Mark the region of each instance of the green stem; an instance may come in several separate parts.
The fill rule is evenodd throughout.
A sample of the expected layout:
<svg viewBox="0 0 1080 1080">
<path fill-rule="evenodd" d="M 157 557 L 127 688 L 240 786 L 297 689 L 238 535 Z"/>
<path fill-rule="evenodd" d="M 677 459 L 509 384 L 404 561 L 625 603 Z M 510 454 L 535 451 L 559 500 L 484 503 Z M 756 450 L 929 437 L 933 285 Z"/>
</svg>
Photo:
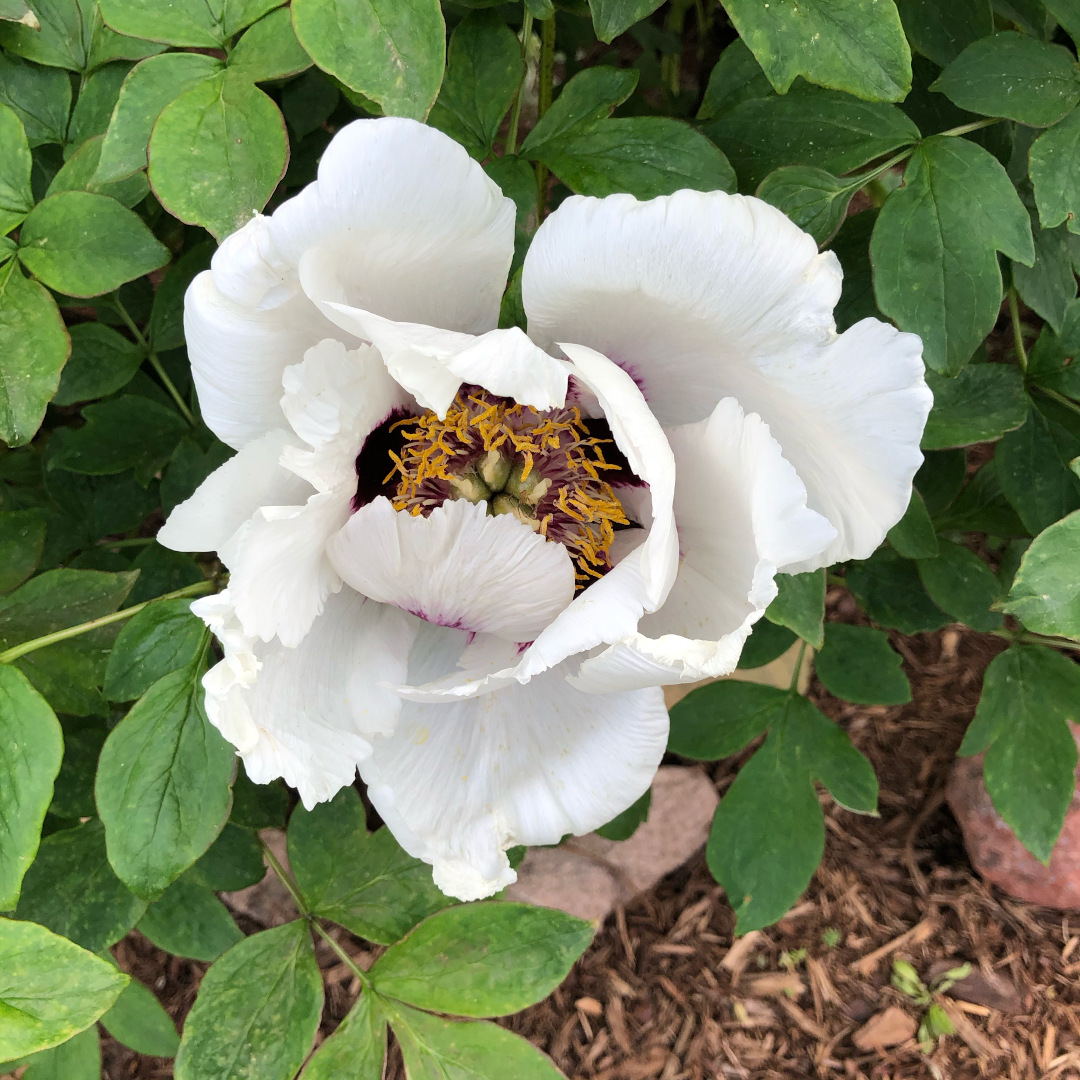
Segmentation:
<svg viewBox="0 0 1080 1080">
<path fill-rule="evenodd" d="M 832 585 L 836 585 L 846 587 L 846 580 L 843 576 L 833 573 L 827 573 L 826 576 L 827 584 Z"/>
<path fill-rule="evenodd" d="M 538 122 L 551 106 L 553 96 L 553 72 L 556 25 L 555 17 L 553 16 L 541 23 L 541 48 L 538 75 Z M 548 169 L 538 161 L 535 166 L 537 185 L 537 225 L 541 223 L 545 215 Z"/>
<path fill-rule="evenodd" d="M 1079 414 L 1080 414 L 1080 405 L 1065 395 L 1052 389 L 1035 384 L 1034 389 L 1055 401 L 1061 405 Z"/>
<path fill-rule="evenodd" d="M 789 687 L 789 694 L 794 695 L 797 691 L 797 686 L 806 649 L 806 644 L 805 640 L 800 640 L 800 644 L 799 651 L 796 658 L 792 678 Z"/>
<path fill-rule="evenodd" d="M 505 147 L 505 154 L 512 155 L 516 153 L 521 111 L 528 74 L 528 53 L 534 18 L 530 10 L 525 4 L 521 33 L 522 72 L 513 102 L 509 127 Z"/>
<path fill-rule="evenodd" d="M 375 993 L 368 975 L 353 960 L 344 949 L 325 929 L 316 919 L 312 918 L 309 922 L 315 930 L 331 948 L 338 957 L 357 978 L 365 991 Z"/>
<path fill-rule="evenodd" d="M 148 360 L 184 418 L 193 427 L 197 427 L 197 420 L 162 365 L 160 360 L 146 338 L 136 324 L 121 301 L 118 294 L 113 294 L 112 301 L 119 315 L 145 353 Z"/>
<path fill-rule="evenodd" d="M 960 136 L 992 125 L 1001 122 L 1003 118 L 998 118 L 988 118 L 955 127 L 939 133 L 944 136 Z"/>
<path fill-rule="evenodd" d="M 202 595 L 211 591 L 214 586 L 213 581 L 207 580 L 177 590 L 93 620 L 57 631 L 19 644 L 0 653 L 0 663 L 9 663 L 29 653 L 59 642 L 78 636 L 101 627 L 128 619 L 152 604 L 162 601 Z"/>
<path fill-rule="evenodd" d="M 1022 371 L 1027 372 L 1028 357 L 1023 338 L 1022 327 L 1019 314 L 1017 295 L 1015 286 L 1010 286 L 1008 292 L 1008 303 L 1013 332 L 1014 344 Z"/>
<path fill-rule="evenodd" d="M 154 543 L 156 539 L 155 537 L 135 537 L 137 538 L 115 539 L 104 539 L 97 541 L 97 546 L 109 548 L 118 548 L 144 546 Z"/>
<path fill-rule="evenodd" d="M 285 888 L 294 902 L 300 915 L 307 921 L 313 930 L 323 938 L 339 958 L 360 981 L 365 990 L 372 990 L 371 983 L 367 973 L 356 964 L 343 948 L 322 926 L 315 915 L 309 908 L 299 889 L 265 840 L 260 836 L 259 843 L 266 862 Z"/>
<path fill-rule="evenodd" d="M 1034 633 L 1029 631 L 1021 631 L 995 630 L 988 632 L 992 635 L 1014 643 L 1037 644 L 1059 649 L 1080 651 L 1080 642 L 1072 641 Z"/>
</svg>

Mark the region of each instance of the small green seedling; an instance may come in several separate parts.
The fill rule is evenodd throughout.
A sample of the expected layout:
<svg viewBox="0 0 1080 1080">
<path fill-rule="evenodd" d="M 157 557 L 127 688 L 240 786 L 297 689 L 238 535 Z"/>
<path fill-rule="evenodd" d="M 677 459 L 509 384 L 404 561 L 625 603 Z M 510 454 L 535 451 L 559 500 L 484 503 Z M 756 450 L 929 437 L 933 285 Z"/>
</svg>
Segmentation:
<svg viewBox="0 0 1080 1080">
<path fill-rule="evenodd" d="M 940 974 L 927 986 L 920 978 L 915 968 L 906 960 L 895 958 L 893 964 L 891 982 L 894 987 L 925 1009 L 916 1036 L 924 1053 L 930 1053 L 939 1037 L 954 1033 L 954 1027 L 948 1015 L 936 998 L 971 973 L 971 965 L 966 963 Z"/>
<path fill-rule="evenodd" d="M 828 927 L 821 933 L 821 941 L 827 948 L 832 949 L 839 945 L 842 939 L 842 936 L 839 930 L 833 927 Z"/>
</svg>

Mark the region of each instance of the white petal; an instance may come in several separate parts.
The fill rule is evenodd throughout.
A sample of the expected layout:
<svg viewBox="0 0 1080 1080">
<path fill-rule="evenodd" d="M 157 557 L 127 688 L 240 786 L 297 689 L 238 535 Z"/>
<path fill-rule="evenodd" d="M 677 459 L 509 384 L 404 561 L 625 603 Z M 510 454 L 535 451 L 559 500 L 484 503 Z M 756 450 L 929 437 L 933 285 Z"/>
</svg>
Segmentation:
<svg viewBox="0 0 1080 1080">
<path fill-rule="evenodd" d="M 299 361 L 307 348 L 329 335 L 357 343 L 327 322 L 299 288 L 299 266 L 305 253 L 311 253 L 338 300 L 396 319 L 423 322 L 473 334 L 495 328 L 513 248 L 515 208 L 464 149 L 437 130 L 402 118 L 354 121 L 337 132 L 320 160 L 318 179 L 267 217 L 258 216 L 225 241 L 214 257 L 211 270 L 197 278 L 188 293 L 185 317 L 189 354 L 203 412 L 210 428 L 235 448 L 279 423 L 282 369 Z"/>
<path fill-rule="evenodd" d="M 832 542 L 837 532 L 824 517 L 806 508 L 806 489 L 759 416 L 745 416 L 735 399 L 724 399 L 707 420 L 667 431 L 679 470 L 674 504 L 682 559 L 676 581 L 662 609 L 641 619 L 640 632 L 583 664 L 573 683 L 583 690 L 602 693 L 617 688 L 691 682 L 731 673 L 735 667 L 747 635 L 778 592 L 773 578 L 779 566 L 814 557 Z"/>
<path fill-rule="evenodd" d="M 566 200 L 539 228 L 523 268 L 523 299 L 531 336 L 543 347 L 563 338 L 596 347 L 631 373 L 665 426 L 705 419 L 723 396 L 735 396 L 746 409 L 760 414 L 807 485 L 810 507 L 828 516 L 840 535 L 816 564 L 869 555 L 905 510 L 919 457 L 918 444 L 931 399 L 923 380 L 920 339 L 869 319 L 836 338 L 831 314 L 840 293 L 841 269 L 832 253 L 817 253 L 815 242 L 775 209 L 754 198 L 685 191 L 641 204 L 629 196 Z"/>
<path fill-rule="evenodd" d="M 281 401 L 282 410 L 296 433 L 311 449 L 289 448 L 282 460 L 292 471 L 305 478 L 321 492 L 356 484 L 356 459 L 368 435 L 398 408 L 412 402 L 388 374 L 377 350 L 367 345 L 351 351 L 338 341 L 328 338 L 307 351 L 302 363 L 285 368 L 282 378 L 285 393 Z"/>
<path fill-rule="evenodd" d="M 372 739 L 392 732 L 400 709 L 400 699 L 381 685 L 386 678 L 404 678 L 407 658 L 417 623 L 402 613 L 345 591 L 330 600 L 306 641 L 297 649 L 259 643 L 244 635 L 226 592 L 191 605 L 223 642 L 225 659 L 204 676 L 207 717 L 237 749 L 253 782 L 265 783 L 279 776 L 298 790 L 306 808 L 328 799 L 354 779 L 357 764 L 371 753 Z"/>
<path fill-rule="evenodd" d="M 613 644 L 635 633 L 643 613 L 658 610 L 675 580 L 679 554 L 673 507 L 676 472 L 675 461 L 665 435 L 630 376 L 606 358 L 585 347 L 563 343 L 572 375 L 596 396 L 617 445 L 627 459 L 632 470 L 648 485 L 649 497 L 640 502 L 649 509 L 646 538 L 606 574 L 586 588 L 544 629 L 515 665 L 494 673 L 479 669 L 423 685 L 413 684 L 398 689 L 409 700 L 431 701 L 489 693 L 513 680 L 524 683 L 572 656 L 604 644 Z"/>
<path fill-rule="evenodd" d="M 265 309 L 237 304 L 218 289 L 212 271 L 204 271 L 193 280 L 185 296 L 184 326 L 192 372 L 204 422 L 225 443 L 237 449 L 271 429 L 286 426 L 280 407 L 282 372 L 287 365 L 299 362 L 308 348 L 329 335 L 346 336 L 324 318 L 302 293 L 279 306 Z"/>
<path fill-rule="evenodd" d="M 349 333 L 373 343 L 381 353 L 390 375 L 416 398 L 420 405 L 443 418 L 463 382 L 478 385 L 497 395 L 507 397 L 542 411 L 563 406 L 565 402 L 568 379 L 565 365 L 536 347 L 519 328 L 495 329 L 478 336 L 443 330 L 421 324 L 390 321 L 364 310 L 318 299 L 319 283 L 309 279 L 308 268 L 320 269 L 314 257 L 305 259 L 302 268 L 305 286 L 329 319 Z"/>
<path fill-rule="evenodd" d="M 518 844 L 552 844 L 568 833 L 583 834 L 603 824 L 631 805 L 649 786 L 666 746 L 668 721 L 660 689 L 605 695 L 583 695 L 567 684 L 560 669 L 537 678 L 527 686 L 514 686 L 477 699 L 438 705 L 405 704 L 392 738 L 376 740 L 373 755 L 359 766 L 373 804 L 407 851 L 433 865 L 435 882 L 443 891 L 467 901 L 487 896 L 515 880 L 504 851 Z"/>
<path fill-rule="evenodd" d="M 282 452 L 296 440 L 283 429 L 275 429 L 247 444 L 236 454 L 207 477 L 191 497 L 175 507 L 157 535 L 158 543 L 177 551 L 219 551 L 236 531 L 261 505 L 300 502 L 312 494 L 311 485 L 279 465 Z"/>
<path fill-rule="evenodd" d="M 276 636 L 288 648 L 300 643 L 322 611 L 328 596 L 339 591 L 342 583 L 326 555 L 326 542 L 348 521 L 353 491 L 347 490 L 314 494 L 303 506 L 263 506 L 238 531 L 220 555 L 231 571 L 229 590 L 245 635 L 268 642 Z"/>
<path fill-rule="evenodd" d="M 486 503 L 473 504 L 461 499 L 442 504 L 426 518 L 395 510 L 387 499 L 381 496 L 356 512 L 328 545 L 328 554 L 335 569 L 352 588 L 374 599 L 397 606 L 434 624 L 497 636 L 514 642 L 531 640 L 572 600 L 574 592 L 574 569 L 568 553 L 561 544 L 549 542 L 510 515 L 489 516 Z"/>
</svg>

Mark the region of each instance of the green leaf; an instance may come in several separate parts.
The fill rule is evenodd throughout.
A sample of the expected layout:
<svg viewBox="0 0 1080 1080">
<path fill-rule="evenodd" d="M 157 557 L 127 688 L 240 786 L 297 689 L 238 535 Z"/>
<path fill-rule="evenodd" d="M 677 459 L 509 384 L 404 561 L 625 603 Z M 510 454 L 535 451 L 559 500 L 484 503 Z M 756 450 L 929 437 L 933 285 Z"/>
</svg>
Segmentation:
<svg viewBox="0 0 1080 1080">
<path fill-rule="evenodd" d="M 341 1080 L 345 1077 L 355 1080 L 382 1080 L 386 1053 L 386 1020 L 373 994 L 364 992 L 335 1031 L 315 1052 L 302 1074 L 302 1080 Z"/>
<path fill-rule="evenodd" d="M 926 380 L 934 396 L 934 403 L 923 434 L 922 445 L 924 449 L 943 449 L 999 439 L 1006 433 L 1020 427 L 1025 421 L 1029 407 L 1022 376 L 1018 368 L 1011 365 L 986 363 L 969 365 L 952 377 L 927 372 Z"/>
<path fill-rule="evenodd" d="M 26 25 L 0 23 L 0 44 L 9 51 L 40 64 L 80 72 L 88 72 L 111 60 L 122 59 L 138 59 L 160 50 L 160 46 L 114 33 L 104 26 L 95 0 L 30 0 L 41 28 Z"/>
<path fill-rule="evenodd" d="M 1080 639 L 1080 511 L 1076 511 L 1049 527 L 1037 536 L 1024 554 L 1007 598 L 1000 608 L 1021 620 L 1028 629 L 1040 634 L 1057 635 Z"/>
<path fill-rule="evenodd" d="M 648 16 L 660 6 L 663 0 L 588 0 L 596 36 L 601 42 L 610 43 L 625 31 Z"/>
<path fill-rule="evenodd" d="M 892 105 L 860 101 L 845 94 L 806 88 L 782 96 L 747 100 L 731 109 L 726 115 L 704 128 L 707 134 L 720 146 L 733 164 L 744 190 L 754 190 L 769 173 L 782 166 L 798 165 L 819 168 L 839 176 L 920 139 L 919 130 L 901 110 Z"/>
<path fill-rule="evenodd" d="M 726 890 L 737 915 L 736 934 L 763 927 L 783 916 L 804 890 L 820 860 L 824 843 L 824 820 L 813 785 L 814 777 L 823 781 L 841 805 L 863 812 L 874 813 L 878 789 L 870 763 L 852 747 L 845 734 L 803 697 L 784 695 L 785 701 L 776 714 L 767 740 L 741 770 L 717 809 L 706 850 L 709 869 Z"/>
<path fill-rule="evenodd" d="M 803 891 L 821 860 L 824 844 L 824 828 L 822 812 L 808 770 L 785 754 L 783 739 L 774 731 L 743 767 L 719 804 L 713 821 L 706 850 L 709 869 L 724 888 L 736 913 L 736 934 L 763 927 L 783 916 Z"/>
<path fill-rule="evenodd" d="M 701 105 L 696 118 L 702 122 L 720 117 L 745 100 L 770 96 L 772 92 L 772 87 L 757 61 L 744 42 L 738 38 L 725 48 L 710 74 Z"/>
<path fill-rule="evenodd" d="M 53 467 L 88 475 L 113 475 L 135 468 L 148 478 L 158 471 L 172 454 L 184 433 L 188 430 L 186 423 L 174 410 L 134 394 L 129 394 L 85 406 L 81 412 L 87 424 L 77 429 L 65 429 L 50 461 Z"/>
<path fill-rule="evenodd" d="M 918 564 L 919 574 L 928 593 L 936 604 L 955 619 L 978 631 L 985 632 L 1001 628 L 1004 619 L 999 612 L 989 610 L 1000 597 L 1001 589 L 994 572 L 973 552 L 957 544 L 942 541 L 937 558 L 919 560 Z"/>
<path fill-rule="evenodd" d="M 983 690 L 976 713 L 958 753 L 965 757 L 985 751 L 984 779 L 995 808 L 1026 848 L 1044 863 L 1048 863 L 1074 792 L 1077 749 L 1067 721 L 1080 721 L 1080 669 L 1072 660 L 1045 647 L 1015 644 L 992 661 L 984 677 Z"/>
<path fill-rule="evenodd" d="M 102 1075 L 102 1066 L 100 1040 L 96 1026 L 91 1026 L 63 1043 L 38 1053 L 25 1060 L 26 1070 L 22 1074 L 22 1080 L 98 1080 Z"/>
<path fill-rule="evenodd" d="M 294 0 L 292 7 L 293 23 L 301 44 L 318 66 L 353 90 L 378 103 L 385 114 L 425 119 L 438 94 L 445 66 L 445 25 L 438 0 L 325 0 Z"/>
<path fill-rule="evenodd" d="M 119 972 L 109 963 L 39 925 L 0 918 L 0 1060 L 15 1059 L 62 1043 L 89 1026 L 109 1008 L 128 982 L 128 976 Z"/>
<path fill-rule="evenodd" d="M 650 199 L 686 188 L 706 191 L 735 189 L 735 174 L 723 153 L 703 135 L 687 124 L 669 117 L 632 117 L 601 120 L 590 126 L 579 126 L 569 133 L 546 141 L 540 148 L 532 151 L 531 156 L 544 164 L 576 194 L 600 197 L 619 192 L 628 192 L 640 199 Z"/>
<path fill-rule="evenodd" d="M 120 33 L 172 45 L 217 48 L 223 45 L 227 37 L 221 18 L 222 0 L 211 3 L 206 0 L 170 0 L 165 5 L 158 0 L 99 0 L 101 12 L 108 25 Z"/>
<path fill-rule="evenodd" d="M 133 66 L 129 63 L 121 61 L 109 64 L 95 72 L 86 79 L 70 118 L 67 135 L 68 149 L 74 149 L 93 136 L 102 135 L 106 131 L 122 85 Z"/>
<path fill-rule="evenodd" d="M 140 982 L 131 980 L 110 1009 L 101 1018 L 101 1023 L 117 1041 L 141 1054 L 163 1057 L 173 1057 L 179 1045 L 179 1038 L 173 1021 L 152 992 Z"/>
<path fill-rule="evenodd" d="M 0 647 L 5 649 L 41 636 L 109 614 L 118 608 L 130 591 L 136 576 L 131 573 L 110 573 L 87 570 L 59 569 L 35 576 L 0 601 Z M 106 626 L 31 652 L 14 661 L 56 711 L 79 715 L 104 711 L 104 702 L 97 690 L 103 678 L 108 651 L 117 633 L 117 626 Z"/>
<path fill-rule="evenodd" d="M 108 732 L 101 718 L 66 716 L 62 722 L 64 746 L 63 760 L 54 785 L 53 799 L 49 806 L 49 814 L 72 820 L 96 816 L 97 812 L 93 792 L 94 776 L 100 751 Z"/>
<path fill-rule="evenodd" d="M 928 138 L 915 151 L 905 173 L 904 186 L 891 192 L 879 214 L 871 245 L 875 291 L 881 312 L 894 319 L 902 329 L 918 333 L 923 337 L 925 361 L 936 371 L 953 374 L 961 369 L 995 324 L 1002 295 L 1001 276 L 995 251 L 999 250 L 1016 261 L 1031 265 L 1035 259 L 1028 215 L 1004 169 L 990 153 L 969 140 L 941 135 Z"/>
<path fill-rule="evenodd" d="M 784 212 L 798 226 L 811 234 L 820 246 L 826 244 L 837 232 L 847 215 L 851 199 L 869 178 L 864 176 L 841 180 L 824 170 L 802 166 L 788 166 L 770 173 L 758 187 L 757 196 Z"/>
<path fill-rule="evenodd" d="M 731 680 L 711 683 L 694 690 L 670 709 L 669 751 L 697 760 L 712 761 L 736 753 L 768 728 L 781 714 L 788 696 L 784 691 L 760 684 Z"/>
<path fill-rule="evenodd" d="M 111 701 L 129 701 L 141 697 L 158 680 L 193 663 L 203 647 L 206 629 L 201 619 L 191 613 L 189 598 L 152 603 L 125 623 L 118 636 L 109 657 L 104 683 L 104 694 Z"/>
<path fill-rule="evenodd" d="M 878 212 L 870 210 L 851 215 L 845 221 L 837 237 L 828 246 L 840 260 L 843 271 L 842 292 L 834 312 L 838 332 L 842 332 L 864 318 L 879 316 L 873 291 L 869 247 L 872 232 Z"/>
<path fill-rule="evenodd" d="M 790 628 L 815 649 L 820 648 L 824 642 L 825 574 L 823 570 L 794 575 L 778 574 L 775 579 L 779 592 L 766 611 L 765 616 L 770 622 Z"/>
<path fill-rule="evenodd" d="M 922 497 L 917 490 L 913 489 L 908 508 L 903 517 L 887 534 L 887 539 L 898 554 L 908 559 L 933 558 L 938 554 L 939 545 L 935 530 Z"/>
<path fill-rule="evenodd" d="M 307 922 L 299 920 L 252 935 L 232 948 L 214 963 L 203 979 L 196 1002 L 187 1017 L 175 1066 L 176 1080 L 205 1080 L 209 1077 L 228 1077 L 232 1080 L 291 1080 L 308 1055 L 317 1030 L 323 1003 L 323 988 Z"/>
<path fill-rule="evenodd" d="M 1077 280 L 1072 267 L 1068 233 L 1065 225 L 1049 230 L 1034 224 L 1033 229 L 1036 253 L 1035 265 L 1029 268 L 1017 263 L 1012 263 L 1012 278 L 1020 298 L 1058 332 L 1062 330 L 1069 303 L 1077 296 Z"/>
<path fill-rule="evenodd" d="M 30 184 L 32 160 L 24 128 L 17 114 L 8 105 L 0 105 L 0 233 L 8 233 L 24 219 L 34 205 Z"/>
<path fill-rule="evenodd" d="M 328 120 L 340 101 L 340 91 L 328 77 L 316 69 L 308 72 L 301 78 L 289 83 L 282 91 L 282 109 L 289 127 L 295 137 L 301 139 L 312 133 Z"/>
<path fill-rule="evenodd" d="M 0 269 L 0 438 L 10 446 L 25 445 L 34 436 L 44 416 L 47 404 L 57 390 L 60 374 L 71 348 L 71 343 L 56 303 L 43 286 L 24 277 L 14 260 Z"/>
<path fill-rule="evenodd" d="M 493 12 L 474 12 L 460 22 L 451 35 L 446 76 L 428 121 L 463 145 L 473 157 L 482 160 L 490 155 L 502 121 L 510 107 L 523 74 L 520 43 L 504 21 Z"/>
<path fill-rule="evenodd" d="M 21 22 L 32 28 L 40 28 L 40 23 L 35 15 L 26 4 L 24 0 L 0 0 L 0 19 L 16 22 Z"/>
<path fill-rule="evenodd" d="M 158 241 L 140 217 L 110 197 L 89 192 L 69 191 L 49 196 L 37 205 L 26 218 L 21 228 L 19 257 L 25 266 L 46 285 L 70 296 L 89 297 L 112 291 L 124 283 L 165 265 L 171 257 L 168 249 Z"/>
<path fill-rule="evenodd" d="M 300 45 L 293 28 L 289 8 L 282 7 L 266 15 L 248 29 L 240 39 L 228 60 L 228 69 L 235 74 L 241 74 L 255 82 L 284 78 L 301 72 L 312 66 L 312 60 Z"/>
<path fill-rule="evenodd" d="M 1075 43 L 1080 41 L 1080 7 L 1075 0 L 1043 0 L 1043 6 L 1057 21 Z"/>
<path fill-rule="evenodd" d="M 870 559 L 849 564 L 844 580 L 862 609 L 878 624 L 908 634 L 930 631 L 944 627 L 949 621 L 928 596 L 920 579 L 916 564 L 887 549 L 880 549 Z"/>
<path fill-rule="evenodd" d="M 508 1077 L 518 1080 L 562 1080 L 562 1075 L 548 1057 L 526 1040 L 506 1029 L 485 1021 L 457 1022 L 430 1015 L 400 1003 L 382 1002 L 400 1046 L 408 1077 L 412 1080 L 501 1080 Z"/>
<path fill-rule="evenodd" d="M 188 875 L 184 875 L 172 884 L 148 909 L 136 928 L 160 948 L 173 955 L 210 962 L 243 939 L 244 935 L 225 906 L 210 889 L 197 883 Z"/>
<path fill-rule="evenodd" d="M 100 822 L 92 820 L 75 828 L 53 833 L 41 840 L 37 857 L 25 876 L 15 917 L 39 923 L 94 952 L 101 952 L 122 938 L 135 924 L 146 909 L 146 904 L 128 890 L 112 871 L 106 855 L 105 835 Z"/>
<path fill-rule="evenodd" d="M 331 802 L 320 805 L 310 812 L 299 807 L 293 812 L 288 831 L 289 862 L 299 888 L 313 911 L 376 943 L 389 944 L 399 939 L 418 922 L 451 902 L 432 884 L 431 867 L 405 854 L 385 827 L 368 835 L 364 811 L 356 790 L 350 787 L 339 792 Z"/>
<path fill-rule="evenodd" d="M 64 143 L 67 129 L 72 90 L 69 76 L 60 70 L 39 67 L 22 61 L 18 57 L 0 52 L 0 104 L 5 104 L 15 112 L 23 124 L 30 147 L 46 143 Z"/>
<path fill-rule="evenodd" d="M 1041 223 L 1044 228 L 1052 228 L 1066 221 L 1072 234 L 1080 231 L 1080 133 L 1080 108 L 1076 108 L 1037 138 L 1029 151 L 1030 175 Z"/>
<path fill-rule="evenodd" d="M 618 842 L 628 840 L 647 819 L 651 803 L 652 792 L 650 787 L 644 794 L 629 807 L 606 824 L 595 830 L 597 834 L 605 839 Z"/>
<path fill-rule="evenodd" d="M 531 155 L 552 140 L 588 128 L 597 121 L 610 117 L 614 108 L 628 99 L 637 85 L 639 73 L 632 69 L 618 69 L 606 66 L 596 66 L 583 70 L 570 79 L 543 117 L 536 124 L 522 143 L 521 150 L 522 155 Z"/>
<path fill-rule="evenodd" d="M 753 627 L 752 632 L 744 645 L 737 665 L 739 669 L 752 670 L 766 665 L 781 657 L 798 640 L 796 635 L 785 627 L 776 625 L 765 619 L 760 619 Z"/>
<path fill-rule="evenodd" d="M 257 883 L 265 877 L 266 869 L 257 837 L 250 831 L 232 824 L 226 824 L 219 837 L 188 872 L 187 877 L 191 880 L 215 891 L 235 891 Z"/>
<path fill-rule="evenodd" d="M 140 347 L 110 327 L 101 322 L 83 322 L 70 327 L 71 355 L 62 371 L 59 388 L 53 398 L 54 404 L 71 405 L 107 396 L 126 386 L 141 365 L 144 355 Z"/>
<path fill-rule="evenodd" d="M 19 671 L 10 665 L 0 665 L 0 769 L 0 911 L 12 910 L 18 901 L 22 880 L 37 853 L 44 817 L 53 795 L 53 787 L 64 751 L 61 729 L 53 711 Z"/>
<path fill-rule="evenodd" d="M 914 480 L 915 486 L 924 499 L 928 511 L 934 520 L 955 500 L 963 487 L 967 472 L 967 461 L 965 451 L 957 449 L 948 451 L 929 451 L 924 454 L 924 462 L 917 472 Z"/>
<path fill-rule="evenodd" d="M 233 804 L 230 816 L 230 821 L 245 828 L 256 830 L 267 828 L 284 829 L 287 821 L 290 800 L 288 791 L 280 781 L 256 784 L 249 777 L 241 764 L 233 786 Z"/>
<path fill-rule="evenodd" d="M 106 830 L 110 862 L 133 893 L 153 900 L 212 845 L 227 820 L 231 803 L 231 782 L 235 765 L 234 750 L 208 721 L 202 703 L 201 664 L 192 664 L 157 681 L 110 734 L 101 753 L 97 774 L 96 799 Z"/>
<path fill-rule="evenodd" d="M 161 499 L 163 513 L 167 515 L 176 505 L 190 497 L 207 476 L 232 456 L 232 449 L 217 441 L 205 453 L 193 438 L 186 436 L 179 444 L 169 463 L 161 482 Z"/>
<path fill-rule="evenodd" d="M 897 0 L 897 6 L 905 30 L 913 48 L 941 67 L 945 67 L 971 43 L 992 33 L 994 26 L 990 0 L 956 0 L 943 4 L 936 0 Z"/>
<path fill-rule="evenodd" d="M 51 195 L 67 191 L 87 191 L 112 197 L 125 207 L 132 208 L 142 201 L 149 192 L 149 186 L 144 173 L 137 173 L 121 181 L 102 184 L 96 180 L 95 173 L 99 162 L 104 135 L 96 135 L 83 143 L 57 173 L 49 185 L 46 194 Z"/>
<path fill-rule="evenodd" d="M 40 561 L 46 535 L 46 520 L 41 510 L 33 509 L 0 512 L 0 594 L 10 592 L 29 577 Z"/>
<path fill-rule="evenodd" d="M 182 347 L 185 343 L 183 324 L 184 296 L 189 285 L 196 275 L 209 267 L 214 248 L 213 242 L 207 241 L 190 249 L 171 265 L 162 282 L 155 291 L 153 305 L 148 326 L 148 333 L 152 346 L 160 352 Z"/>
<path fill-rule="evenodd" d="M 1055 123 L 1080 102 L 1080 80 L 1074 56 L 1061 46 L 1047 44 L 1012 30 L 974 41 L 945 69 L 931 88 L 944 94 L 959 107 L 978 114 L 1007 118 L 1036 127 L 1045 127 Z"/>
<path fill-rule="evenodd" d="M 261 210 L 283 176 L 288 159 L 288 146 L 283 117 L 271 99 L 248 80 L 226 73 L 195 85 L 166 107 L 158 119 L 151 136 L 149 178 L 155 193 L 167 210 L 182 221 L 205 227 L 220 241 Z"/>
<path fill-rule="evenodd" d="M 808 81 L 873 101 L 901 101 L 911 87 L 911 55 L 893 0 L 778 0 L 766 6 L 758 0 L 727 0 L 725 8 L 741 38 L 747 43 L 778 93 L 785 94 L 797 76 L 803 75 Z"/>
<path fill-rule="evenodd" d="M 1032 535 L 1037 534 L 1080 506 L 1080 479 L 1068 469 L 1068 462 L 1077 451 L 1063 453 L 1057 442 L 1052 424 L 1039 409 L 1032 407 L 1024 424 L 1018 429 L 1004 436 L 998 445 L 993 459 L 996 475 L 1004 494 L 1019 516 L 1026 530 Z"/>
<path fill-rule="evenodd" d="M 565 979 L 573 964 L 591 943 L 595 927 L 560 910 L 521 904 L 492 901 L 453 907 L 432 915 L 384 953 L 370 970 L 370 979 L 379 993 L 431 1011 L 474 1017 L 509 1015 L 543 999 Z"/>
<path fill-rule="evenodd" d="M 221 62 L 215 58 L 196 53 L 168 53 L 146 60 L 135 66 L 124 81 L 105 136 L 95 176 L 99 184 L 121 179 L 147 167 L 147 149 L 154 123 L 168 104 L 190 89 L 221 71 Z"/>
<path fill-rule="evenodd" d="M 885 631 L 838 623 L 828 623 L 825 628 L 825 645 L 814 657 L 814 669 L 820 681 L 830 693 L 844 700 L 859 704 L 882 705 L 899 705 L 911 701 L 911 687 L 903 672 L 901 656 L 891 648 Z"/>
<path fill-rule="evenodd" d="M 222 0 L 222 21 L 226 35 L 232 36 L 239 30 L 259 20 L 272 10 L 281 7 L 287 0 Z"/>
</svg>

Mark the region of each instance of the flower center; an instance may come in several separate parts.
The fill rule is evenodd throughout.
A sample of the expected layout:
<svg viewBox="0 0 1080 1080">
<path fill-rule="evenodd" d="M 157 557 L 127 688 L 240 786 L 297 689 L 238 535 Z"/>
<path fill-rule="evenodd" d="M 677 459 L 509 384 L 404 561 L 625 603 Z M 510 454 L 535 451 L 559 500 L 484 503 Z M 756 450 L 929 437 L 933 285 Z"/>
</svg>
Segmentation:
<svg viewBox="0 0 1080 1080">
<path fill-rule="evenodd" d="M 617 529 L 632 525 L 607 478 L 638 482 L 623 461 L 604 420 L 584 419 L 576 406 L 542 412 L 472 387 L 461 389 L 443 420 L 430 411 L 389 421 L 376 445 L 388 455 L 393 468 L 376 482 L 397 510 L 425 516 L 448 499 L 466 499 L 473 503 L 486 502 L 490 515 L 510 514 L 546 538 L 565 545 L 573 561 L 579 590 L 611 569 L 609 554 Z M 362 487 L 367 444 L 357 461 Z"/>
</svg>

